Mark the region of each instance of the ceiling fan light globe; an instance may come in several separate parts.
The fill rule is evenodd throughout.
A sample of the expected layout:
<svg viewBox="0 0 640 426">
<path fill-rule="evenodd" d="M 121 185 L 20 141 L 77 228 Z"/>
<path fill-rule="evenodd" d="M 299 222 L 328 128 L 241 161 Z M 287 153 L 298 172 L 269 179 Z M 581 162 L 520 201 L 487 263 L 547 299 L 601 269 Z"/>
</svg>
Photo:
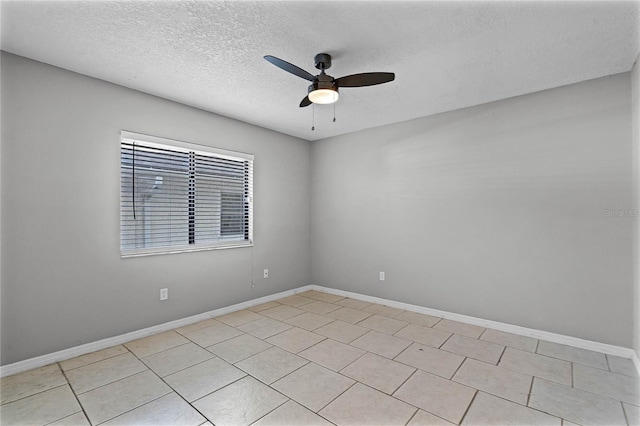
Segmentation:
<svg viewBox="0 0 640 426">
<path fill-rule="evenodd" d="M 317 104 L 329 104 L 334 103 L 339 99 L 339 94 L 337 90 L 327 89 L 318 89 L 311 91 L 308 95 L 310 101 Z"/>
</svg>

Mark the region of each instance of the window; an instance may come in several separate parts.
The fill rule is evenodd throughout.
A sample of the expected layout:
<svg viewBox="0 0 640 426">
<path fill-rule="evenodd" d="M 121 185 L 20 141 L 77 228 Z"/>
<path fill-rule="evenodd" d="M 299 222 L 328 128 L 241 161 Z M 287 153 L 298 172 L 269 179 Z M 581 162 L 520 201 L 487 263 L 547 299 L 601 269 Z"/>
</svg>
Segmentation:
<svg viewBox="0 0 640 426">
<path fill-rule="evenodd" d="M 121 132 L 121 256 L 128 256 L 244 246 L 252 244 L 252 182 L 253 156 L 249 154 L 239 153 L 127 132 Z"/>
</svg>

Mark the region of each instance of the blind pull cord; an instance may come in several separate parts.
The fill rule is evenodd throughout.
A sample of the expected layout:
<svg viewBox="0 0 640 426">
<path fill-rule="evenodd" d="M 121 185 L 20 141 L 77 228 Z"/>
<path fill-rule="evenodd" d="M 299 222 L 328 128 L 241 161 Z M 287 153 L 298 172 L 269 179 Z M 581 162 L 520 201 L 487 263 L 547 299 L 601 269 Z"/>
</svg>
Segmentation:
<svg viewBox="0 0 640 426">
<path fill-rule="evenodd" d="M 135 196 L 135 151 L 136 153 L 135 144 L 135 140 L 132 144 L 132 200 L 133 216 L 134 220 L 136 219 L 136 215 Z"/>
</svg>

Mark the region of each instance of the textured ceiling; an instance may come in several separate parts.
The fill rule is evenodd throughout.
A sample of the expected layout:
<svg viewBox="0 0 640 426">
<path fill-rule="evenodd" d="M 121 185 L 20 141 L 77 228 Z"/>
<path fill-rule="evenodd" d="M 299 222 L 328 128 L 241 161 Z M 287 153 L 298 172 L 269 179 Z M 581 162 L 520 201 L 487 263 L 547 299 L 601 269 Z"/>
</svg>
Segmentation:
<svg viewBox="0 0 640 426">
<path fill-rule="evenodd" d="M 314 140 L 529 93 L 630 70 L 638 54 L 639 2 L 522 2 L 429 2 L 423 1 L 343 2 L 123 1 L 1 1 L 1 46 L 3 50 L 305 139 Z M 316 74 L 312 57 L 321 51 L 333 55 L 333 65 L 328 73 L 336 77 L 354 73 L 375 71 L 396 72 L 396 81 L 379 86 L 343 89 L 336 107 L 337 121 L 333 123 L 333 106 L 315 106 L 315 132 L 311 131 L 313 107 L 298 108 L 299 101 L 307 94 L 307 81 L 282 71 L 261 58 L 269 53 Z"/>
</svg>

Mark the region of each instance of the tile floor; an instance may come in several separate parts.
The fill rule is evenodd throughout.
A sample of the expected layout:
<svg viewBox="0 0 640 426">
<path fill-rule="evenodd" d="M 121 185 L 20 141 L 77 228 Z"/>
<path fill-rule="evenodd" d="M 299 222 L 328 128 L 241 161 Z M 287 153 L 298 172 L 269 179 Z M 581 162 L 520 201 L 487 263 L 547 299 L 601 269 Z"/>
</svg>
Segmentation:
<svg viewBox="0 0 640 426">
<path fill-rule="evenodd" d="M 384 306 L 315 291 L 310 291 L 9 377 L 0 380 L 0 422 L 3 426 L 16 425 L 332 425 L 539 425 L 640 425 L 640 380 L 630 360 Z"/>
</svg>

